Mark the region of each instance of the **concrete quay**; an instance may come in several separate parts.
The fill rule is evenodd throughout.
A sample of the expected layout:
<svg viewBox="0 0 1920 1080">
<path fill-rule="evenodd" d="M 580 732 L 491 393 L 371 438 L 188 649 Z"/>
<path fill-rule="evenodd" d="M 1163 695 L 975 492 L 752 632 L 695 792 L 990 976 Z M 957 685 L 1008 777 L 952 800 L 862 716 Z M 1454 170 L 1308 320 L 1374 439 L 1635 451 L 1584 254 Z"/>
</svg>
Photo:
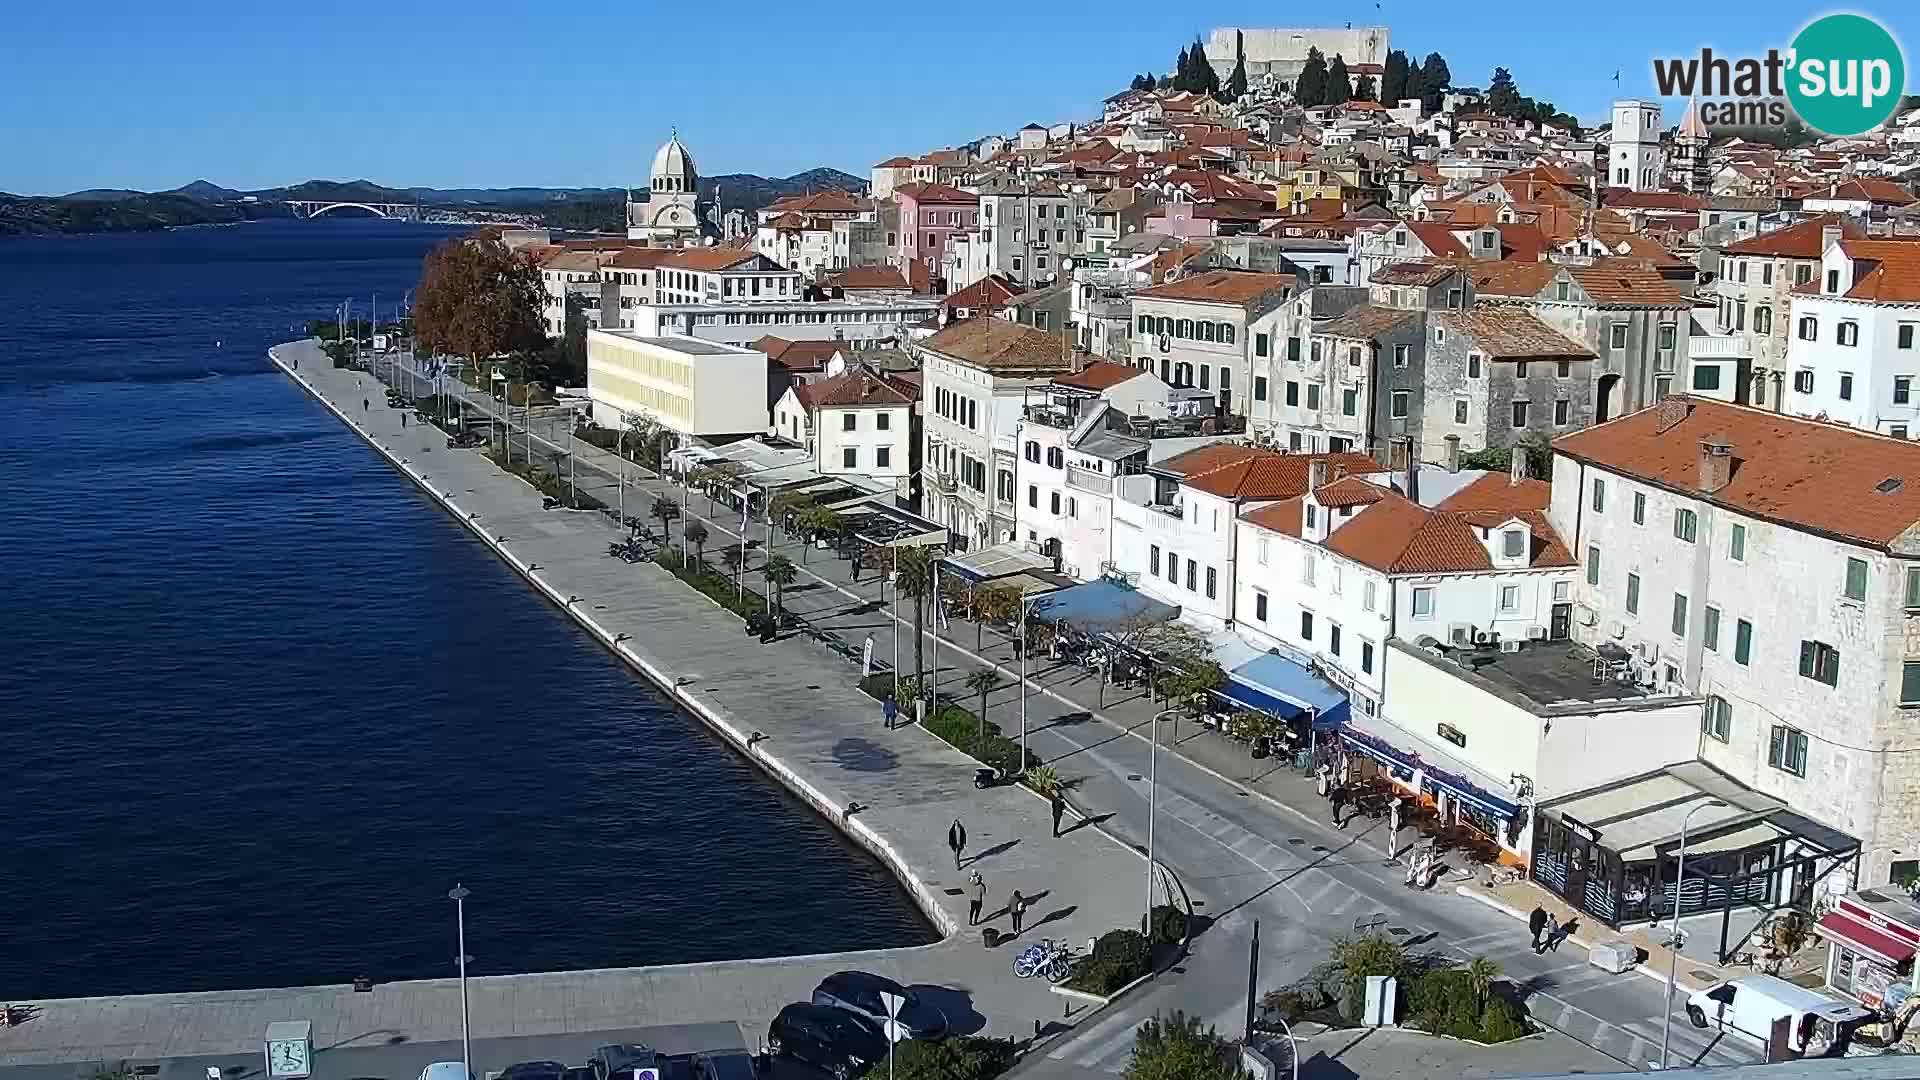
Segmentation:
<svg viewBox="0 0 1920 1080">
<path fill-rule="evenodd" d="M 858 672 L 831 651 L 800 636 L 763 645 L 743 634 L 739 621 L 658 567 L 607 559 L 606 544 L 622 532 L 602 515 L 542 510 L 539 493 L 475 452 L 448 450 L 437 428 L 401 424 L 401 411 L 386 408 L 383 386 L 361 373 L 332 367 L 313 342 L 272 349 L 277 364 L 586 631 L 887 864 L 944 936 L 936 944 L 856 953 L 660 967 L 474 977 L 469 982 L 477 1072 L 503 1065 L 481 1059 L 482 1040 L 498 1036 L 578 1035 L 582 1058 L 598 1033 L 644 1026 L 738 1023 L 744 1045 L 757 1046 L 771 1017 L 787 1002 L 805 999 L 822 975 L 847 968 L 879 972 L 940 998 L 958 1029 L 1030 1037 L 1040 1024 L 1074 1023 L 1043 981 L 1012 977 L 1013 946 L 988 950 L 966 926 L 965 876 L 977 868 L 987 881 L 990 923 L 1008 930 L 1003 904 L 1013 888 L 1032 898 L 1020 944 L 1045 936 L 1077 943 L 1139 919 L 1142 857 L 1094 828 L 1052 838 L 1047 804 L 1021 788 L 974 789 L 971 759 L 915 727 L 884 731 L 878 708 L 853 686 Z M 0 1067 L 238 1055 L 257 1062 L 264 1027 L 276 1020 L 312 1020 L 316 1048 L 459 1041 L 460 1013 L 456 979 L 381 984 L 368 994 L 337 986 L 30 1001 L 31 1021 L 0 1032 Z M 949 823 L 958 817 L 969 831 L 968 863 L 957 872 L 945 843 Z"/>
</svg>

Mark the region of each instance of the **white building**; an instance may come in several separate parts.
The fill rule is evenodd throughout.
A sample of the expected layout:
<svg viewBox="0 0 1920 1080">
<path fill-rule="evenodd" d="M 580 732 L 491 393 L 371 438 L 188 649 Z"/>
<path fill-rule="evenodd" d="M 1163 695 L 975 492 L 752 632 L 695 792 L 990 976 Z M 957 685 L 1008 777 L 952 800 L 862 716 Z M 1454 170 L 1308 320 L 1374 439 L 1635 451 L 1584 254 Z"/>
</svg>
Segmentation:
<svg viewBox="0 0 1920 1080">
<path fill-rule="evenodd" d="M 1132 294 L 1133 330 L 1130 341 L 1134 366 L 1157 372 L 1168 385 L 1210 391 L 1216 398 L 1220 417 L 1246 416 L 1252 383 L 1256 330 L 1277 320 L 1277 313 L 1304 285 L 1296 275 L 1207 269 L 1172 282 L 1138 290 Z"/>
<path fill-rule="evenodd" d="M 589 330 L 587 344 L 588 391 L 596 425 L 616 429 L 624 427 L 629 417 L 641 416 L 685 437 L 699 438 L 763 433 L 769 425 L 766 395 L 768 361 L 764 353 L 680 335 L 652 336 L 630 330 Z"/>
<path fill-rule="evenodd" d="M 1905 439 L 1920 433 L 1920 328 L 1920 239 L 1879 240 L 1833 239 L 1811 279 L 1791 296 L 1791 331 L 1785 368 L 1792 382 L 1785 396 L 1785 411 L 1800 416 L 1817 417 Z"/>
<path fill-rule="evenodd" d="M 825 475 L 856 475 L 892 479 L 905 478 L 911 471 L 913 440 L 913 396 L 907 388 L 861 367 L 820 381 L 793 383 L 774 408 L 774 434 L 800 443 L 813 453 L 816 470 Z"/>
<path fill-rule="evenodd" d="M 1663 131 L 1660 108 L 1657 103 L 1635 100 L 1614 101 L 1608 155 L 1608 174 L 1613 185 L 1635 191 L 1654 191 L 1663 188 L 1665 180 L 1665 162 L 1661 139 Z"/>
<path fill-rule="evenodd" d="M 679 246 L 699 240 L 701 229 L 698 202 L 698 176 L 694 160 L 675 134 L 659 148 L 653 160 L 647 200 L 638 203 L 629 196 L 626 205 L 628 239 L 656 247 Z"/>
<path fill-rule="evenodd" d="M 1676 395 L 1649 409 L 1558 439 L 1550 520 L 1579 556 L 1583 571 L 1575 589 L 1575 639 L 1613 649 L 1637 682 L 1706 698 L 1699 722 L 1699 757 L 1731 778 L 1862 844 L 1862 887 L 1920 867 L 1920 761 L 1914 711 L 1920 708 L 1920 444 L 1748 408 Z"/>
<path fill-rule="evenodd" d="M 568 301 L 573 300 L 590 328 L 602 325 L 602 268 L 610 258 L 605 252 L 557 250 L 546 257 L 540 265 L 543 293 L 542 322 L 548 336 L 557 338 L 564 334 Z"/>
<path fill-rule="evenodd" d="M 738 304 L 792 302 L 803 298 L 804 284 L 802 275 L 759 253 L 739 248 L 707 247 L 674 252 L 658 264 L 655 303 L 670 304 L 731 303 Z"/>
<path fill-rule="evenodd" d="M 770 334 L 792 341 L 865 341 L 904 337 L 909 329 L 927 321 L 939 311 L 939 301 L 930 298 L 917 300 L 858 300 L 731 302 L 637 305 L 632 310 L 632 329 L 645 335 L 678 334 L 735 345 L 746 345 Z"/>
<path fill-rule="evenodd" d="M 978 317 L 954 323 L 918 344 L 922 360 L 922 468 L 929 477 L 922 512 L 968 546 L 988 546 L 1016 539 L 1016 447 L 1026 391 L 1085 364 L 1086 356 L 1067 352 L 1065 338 L 1000 318 Z"/>
</svg>

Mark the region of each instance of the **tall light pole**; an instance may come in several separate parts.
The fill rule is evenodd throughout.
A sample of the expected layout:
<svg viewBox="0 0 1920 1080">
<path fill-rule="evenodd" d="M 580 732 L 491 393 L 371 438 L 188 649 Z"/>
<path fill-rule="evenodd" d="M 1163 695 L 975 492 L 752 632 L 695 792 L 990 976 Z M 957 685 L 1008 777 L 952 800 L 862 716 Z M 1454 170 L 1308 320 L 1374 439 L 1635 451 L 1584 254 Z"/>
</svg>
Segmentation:
<svg viewBox="0 0 1920 1080">
<path fill-rule="evenodd" d="M 1028 758 L 1028 651 L 1027 628 L 1029 610 L 1027 598 L 1023 590 L 1021 597 L 1018 633 L 1019 651 L 1021 662 L 1020 691 L 1020 718 L 1021 728 L 1019 772 L 1024 773 Z"/>
<path fill-rule="evenodd" d="M 936 557 L 929 563 L 929 589 L 927 601 L 932 610 L 932 656 L 929 673 L 929 696 L 934 713 L 938 713 L 937 676 L 939 663 L 940 619 L 941 614 L 939 584 L 939 569 L 942 558 Z"/>
<path fill-rule="evenodd" d="M 455 902 L 458 933 L 458 960 L 461 1006 L 461 1024 L 463 1055 L 463 1065 L 469 1078 L 472 1077 L 467 976 L 466 972 L 468 957 L 464 943 L 464 900 L 472 894 L 463 884 L 458 884 L 446 895 Z"/>
<path fill-rule="evenodd" d="M 1156 855 L 1155 845 L 1157 814 L 1157 774 L 1158 724 L 1164 717 L 1176 712 L 1175 707 L 1158 711 L 1151 720 L 1149 786 L 1149 839 L 1147 851 L 1145 919 L 1143 925 L 1150 938 L 1152 929 L 1151 914 L 1153 903 L 1153 878 Z"/>
<path fill-rule="evenodd" d="M 1676 862 L 1675 894 L 1672 921 L 1672 934 L 1669 944 L 1670 959 L 1668 984 L 1666 990 L 1661 1049 L 1661 1070 L 1669 1068 L 1670 1036 L 1672 1021 L 1673 989 L 1677 974 L 1677 959 L 1680 947 L 1681 929 L 1679 925 L 1687 831 L 1693 815 L 1703 809 L 1727 807 L 1727 802 L 1715 799 L 1704 802 L 1692 808 L 1682 820 Z"/>
</svg>

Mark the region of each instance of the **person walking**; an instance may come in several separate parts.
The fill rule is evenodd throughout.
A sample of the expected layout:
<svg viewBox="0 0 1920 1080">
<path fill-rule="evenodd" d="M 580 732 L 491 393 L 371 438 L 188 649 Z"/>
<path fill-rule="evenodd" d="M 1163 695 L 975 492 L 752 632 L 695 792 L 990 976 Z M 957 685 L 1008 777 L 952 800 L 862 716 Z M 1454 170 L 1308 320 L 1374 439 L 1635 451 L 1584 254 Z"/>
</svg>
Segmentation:
<svg viewBox="0 0 1920 1080">
<path fill-rule="evenodd" d="M 1390 862 L 1396 857 L 1398 848 L 1397 839 L 1402 823 L 1402 809 L 1403 801 L 1399 796 L 1395 796 L 1391 801 L 1388 808 L 1388 822 L 1387 857 Z"/>
<path fill-rule="evenodd" d="M 1052 826 L 1052 835 L 1057 838 L 1061 835 L 1061 825 L 1066 806 L 1064 798 L 1057 785 L 1049 795 Z"/>
<path fill-rule="evenodd" d="M 1557 921 L 1548 914 L 1542 927 L 1543 935 L 1540 940 L 1535 943 L 1533 950 L 1536 955 L 1545 954 L 1554 936 L 1560 930 Z"/>
<path fill-rule="evenodd" d="M 1331 789 L 1329 797 L 1333 824 L 1337 827 L 1345 829 L 1341 819 L 1341 812 L 1347 798 L 1347 793 L 1343 786 L 1336 786 Z"/>
<path fill-rule="evenodd" d="M 363 398 L 363 412 L 366 412 L 370 410 L 370 402 L 368 398 Z"/>
<path fill-rule="evenodd" d="M 1010 894 L 1008 909 L 1014 934 L 1017 935 L 1021 933 L 1024 911 L 1027 901 L 1017 889 Z"/>
<path fill-rule="evenodd" d="M 986 887 L 981 874 L 976 870 L 970 876 L 967 888 L 969 900 L 969 926 L 977 925 L 980 919 L 986 894 Z"/>
<path fill-rule="evenodd" d="M 1528 925 L 1532 937 L 1531 946 L 1536 954 L 1540 952 L 1542 935 L 1549 920 L 1549 914 L 1541 907 L 1537 905 L 1529 914 Z"/>
<path fill-rule="evenodd" d="M 961 868 L 961 860 L 967 837 L 966 829 L 957 817 L 950 826 L 948 838 L 948 844 L 953 853 L 956 871 Z"/>
<path fill-rule="evenodd" d="M 402 429 L 405 429 L 408 425 L 408 415 L 403 411 L 400 416 Z"/>
<path fill-rule="evenodd" d="M 1557 923 L 1548 935 L 1544 951 L 1556 953 L 1560 945 L 1572 932 L 1574 925 L 1574 920 L 1570 917 L 1565 923 Z"/>
<path fill-rule="evenodd" d="M 1316 769 L 1316 794 L 1324 800 L 1330 798 L 1331 790 L 1332 765 L 1323 758 Z"/>
<path fill-rule="evenodd" d="M 883 717 L 886 730 L 892 730 L 898 711 L 898 705 L 890 695 L 883 702 Z"/>
</svg>

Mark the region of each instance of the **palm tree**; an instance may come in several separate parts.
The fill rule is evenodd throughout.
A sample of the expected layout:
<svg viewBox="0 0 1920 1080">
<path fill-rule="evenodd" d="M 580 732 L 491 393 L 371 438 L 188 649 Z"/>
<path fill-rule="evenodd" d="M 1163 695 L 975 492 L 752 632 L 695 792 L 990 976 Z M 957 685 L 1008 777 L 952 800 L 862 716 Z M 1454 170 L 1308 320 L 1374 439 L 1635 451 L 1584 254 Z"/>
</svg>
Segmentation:
<svg viewBox="0 0 1920 1080">
<path fill-rule="evenodd" d="M 793 563 L 784 555 L 775 554 L 769 557 L 763 567 L 763 574 L 772 587 L 773 595 L 769 597 L 770 615 L 783 610 L 783 600 L 784 588 L 797 580 L 797 570 Z"/>
<path fill-rule="evenodd" d="M 1499 964 L 1482 955 L 1473 960 L 1464 971 L 1474 991 L 1479 1009 L 1484 1009 L 1490 987 L 1500 974 Z"/>
<path fill-rule="evenodd" d="M 990 693 L 1004 685 L 999 673 L 994 668 L 982 668 L 968 675 L 964 682 L 965 688 L 977 694 L 979 699 L 977 739 L 983 745 L 986 737 L 987 698 Z"/>
<path fill-rule="evenodd" d="M 709 532 L 705 524 L 697 519 L 692 519 L 683 528 L 683 539 L 694 546 L 697 560 L 704 561 L 704 544 L 709 538 Z"/>
<path fill-rule="evenodd" d="M 723 559 L 730 574 L 735 577 L 737 588 L 737 599 L 743 599 L 744 585 L 741 572 L 745 561 L 741 550 L 735 546 L 728 546 L 723 553 Z"/>
<path fill-rule="evenodd" d="M 651 514 L 662 522 L 664 535 L 663 543 L 671 540 L 671 522 L 680 515 L 680 509 L 678 505 L 670 496 L 660 495 L 655 498 L 651 506 Z"/>
<path fill-rule="evenodd" d="M 933 563 L 938 556 L 931 549 L 921 546 L 895 549 L 894 565 L 895 579 L 894 586 L 898 595 L 912 601 L 914 612 L 914 648 L 916 680 L 925 680 L 924 644 L 924 622 L 925 610 L 930 599 Z"/>
</svg>

